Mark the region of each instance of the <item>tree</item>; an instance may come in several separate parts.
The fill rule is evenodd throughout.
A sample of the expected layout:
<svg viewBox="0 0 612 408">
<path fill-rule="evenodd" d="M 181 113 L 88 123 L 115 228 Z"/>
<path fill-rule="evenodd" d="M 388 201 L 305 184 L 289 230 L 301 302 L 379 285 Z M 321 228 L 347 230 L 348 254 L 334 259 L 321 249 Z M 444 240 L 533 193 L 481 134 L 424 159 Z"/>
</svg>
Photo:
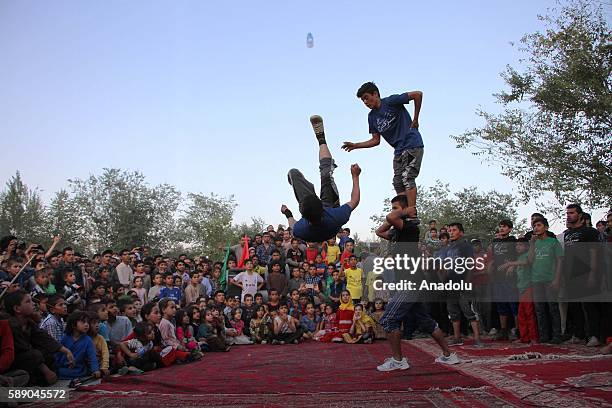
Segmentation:
<svg viewBox="0 0 612 408">
<path fill-rule="evenodd" d="M 246 235 L 252 238 L 255 234 L 260 234 L 266 229 L 267 223 L 262 218 L 256 217 L 251 217 L 251 224 L 243 223 L 233 226 L 233 236 L 232 243 L 238 242 L 240 238 Z"/>
<path fill-rule="evenodd" d="M 50 240 L 50 237 L 46 237 L 43 226 L 44 215 L 44 207 L 37 190 L 31 190 L 23 183 L 20 173 L 16 171 L 16 174 L 7 182 L 5 190 L 0 193 L 0 235 L 6 235 L 10 234 L 22 238 L 27 237 L 30 241 L 47 244 Z"/>
<path fill-rule="evenodd" d="M 99 176 L 92 175 L 86 180 L 75 179 L 69 181 L 75 206 L 76 216 L 80 221 L 82 237 L 87 237 L 88 250 L 95 251 L 107 248 L 118 250 L 139 245 L 146 245 L 156 251 L 167 249 L 175 237 L 174 229 L 176 222 L 174 217 L 181 200 L 181 195 L 174 187 L 164 184 L 152 187 L 147 184 L 143 175 L 137 171 L 131 172 L 118 169 L 104 169 L 103 174 Z"/>
<path fill-rule="evenodd" d="M 525 56 L 520 62 L 525 64 L 523 70 L 508 66 L 502 77 L 510 89 L 494 96 L 504 109 L 499 115 L 478 110 L 477 115 L 484 119 L 485 125 L 454 137 L 458 148 L 471 148 L 474 154 L 501 165 L 503 174 L 517 182 L 522 201 L 541 200 L 546 192 L 551 192 L 559 203 L 580 202 L 589 207 L 611 206 L 612 200 L 612 141 L 610 137 L 612 120 L 612 33 L 603 14 L 601 4 L 593 0 L 575 0 L 551 15 L 538 17 L 548 26 L 545 31 L 524 35 L 519 49 Z"/>
<path fill-rule="evenodd" d="M 227 198 L 219 197 L 214 194 L 208 196 L 201 194 L 189 193 L 187 197 L 187 207 L 178 221 L 179 227 L 183 235 L 183 241 L 189 243 L 189 247 L 193 252 L 210 256 L 215 259 L 223 256 L 223 249 L 229 243 L 234 243 L 234 230 L 232 227 L 232 221 L 233 215 L 236 205 L 233 196 Z"/>
<path fill-rule="evenodd" d="M 478 191 L 476 187 L 465 188 L 454 194 L 450 193 L 449 185 L 437 180 L 436 185 L 429 187 L 418 187 L 420 193 L 417 201 L 418 215 L 422 222 L 421 231 L 421 237 L 425 234 L 430 220 L 437 220 L 438 230 L 441 225 L 459 221 L 464 227 L 467 237 L 477 237 L 484 239 L 492 237 L 501 219 L 510 219 L 515 225 L 515 233 L 521 233 L 525 231 L 525 220 L 519 220 L 516 208 L 518 200 L 510 194 L 500 193 L 494 190 L 483 192 Z M 369 217 L 375 224 L 373 231 L 384 222 L 384 217 L 391 210 L 390 199 L 384 199 L 384 214 Z"/>
<path fill-rule="evenodd" d="M 70 245 L 80 248 L 89 248 L 91 245 L 88 235 L 83 233 L 82 222 L 79 216 L 78 206 L 76 202 L 65 189 L 60 189 L 55 195 L 46 210 L 45 225 L 45 229 L 49 237 L 58 235 L 62 236 L 58 248 Z"/>
</svg>

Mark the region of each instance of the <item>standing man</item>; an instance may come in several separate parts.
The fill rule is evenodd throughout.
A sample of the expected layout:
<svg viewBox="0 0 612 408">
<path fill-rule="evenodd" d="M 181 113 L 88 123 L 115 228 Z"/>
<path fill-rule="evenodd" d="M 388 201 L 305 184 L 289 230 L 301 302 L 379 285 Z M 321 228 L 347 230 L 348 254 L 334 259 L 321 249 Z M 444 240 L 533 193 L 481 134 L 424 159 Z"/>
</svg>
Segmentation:
<svg viewBox="0 0 612 408">
<path fill-rule="evenodd" d="M 564 248 L 565 252 L 563 273 L 565 280 L 565 294 L 570 303 L 568 312 L 574 324 L 574 336 L 571 341 L 575 343 L 583 343 L 587 338 L 587 346 L 594 347 L 599 345 L 601 312 L 599 303 L 588 299 L 596 299 L 601 293 L 600 289 L 603 276 L 601 265 L 601 257 L 599 241 L 599 234 L 596 229 L 587 226 L 581 206 L 577 204 L 571 204 L 566 207 L 566 224 L 567 228 L 564 232 Z"/>
<path fill-rule="evenodd" d="M 473 306 L 474 297 L 472 292 L 464 291 L 447 291 L 447 309 L 453 328 L 453 338 L 447 342 L 450 345 L 462 345 L 463 341 L 461 337 L 461 314 L 462 312 L 472 328 L 474 336 L 474 346 L 480 348 L 484 347 L 480 340 L 480 335 L 479 318 Z M 465 265 L 465 260 L 469 258 L 474 260 L 474 252 L 472 246 L 464 237 L 464 229 L 461 223 L 456 222 L 449 225 L 450 242 L 446 251 L 446 259 L 450 258 L 455 260 L 462 259 L 461 265 Z M 446 277 L 448 281 L 455 282 L 471 282 L 471 271 L 464 267 L 460 269 L 456 267 L 446 271 Z M 453 266 L 457 263 L 453 261 Z"/>
<path fill-rule="evenodd" d="M 382 98 L 376 85 L 372 82 L 366 82 L 357 90 L 357 95 L 370 110 L 368 117 L 369 131 L 372 139 L 359 143 L 345 142 L 341 148 L 349 152 L 355 149 L 375 147 L 379 145 L 381 136 L 394 148 L 393 170 L 394 169 L 393 185 L 397 194 L 407 195 L 409 207 L 416 207 L 417 189 L 415 179 L 419 175 L 423 154 L 424 143 L 418 130 L 419 124 L 419 116 L 423 95 L 421 91 L 414 91 Z M 411 118 L 404 105 L 414 100 L 414 118 Z"/>
<path fill-rule="evenodd" d="M 512 315 L 516 318 L 518 314 L 518 295 L 514 271 L 514 267 L 508 265 L 516 260 L 516 251 L 515 247 L 517 240 L 515 236 L 510 235 L 513 228 L 513 224 L 511 220 L 500 220 L 498 227 L 499 231 L 489 248 L 488 259 L 493 260 L 489 265 L 488 273 L 492 280 L 492 284 L 493 298 L 496 302 L 496 307 L 499 317 L 501 330 L 496 335 L 495 340 L 509 340 L 509 319 Z"/>
<path fill-rule="evenodd" d="M 384 363 L 376 367 L 380 371 L 405 370 L 409 368 L 409 364 L 406 358 L 402 356 L 401 345 L 401 323 L 407 319 L 414 320 L 422 332 L 430 334 L 442 349 L 443 355 L 436 358 L 436 362 L 444 364 L 458 364 L 459 360 L 455 353 L 451 354 L 446 341 L 444 333 L 438 326 L 437 322 L 432 319 L 427 312 L 424 305 L 420 301 L 420 294 L 416 291 L 408 290 L 399 291 L 394 294 L 389 302 L 381 319 L 381 323 L 387 335 L 393 356 L 386 359 Z M 419 228 L 413 223 L 404 221 L 406 217 L 414 217 L 415 211 L 414 207 L 409 207 L 406 195 L 399 195 L 392 199 L 392 210 L 386 217 L 386 222 L 375 232 L 379 237 L 395 242 L 390 251 L 392 257 L 401 253 L 414 257 L 420 256 L 417 246 L 419 239 Z M 415 281 L 418 274 L 422 274 L 422 271 L 417 271 L 410 280 Z M 395 281 L 401 280 L 396 271 Z"/>
<path fill-rule="evenodd" d="M 123 249 L 120 253 L 121 263 L 116 266 L 113 276 L 113 280 L 119 283 L 123 286 L 127 288 L 131 286 L 133 277 L 133 270 L 129 264 L 130 260 L 130 253 L 127 249 Z"/>
</svg>

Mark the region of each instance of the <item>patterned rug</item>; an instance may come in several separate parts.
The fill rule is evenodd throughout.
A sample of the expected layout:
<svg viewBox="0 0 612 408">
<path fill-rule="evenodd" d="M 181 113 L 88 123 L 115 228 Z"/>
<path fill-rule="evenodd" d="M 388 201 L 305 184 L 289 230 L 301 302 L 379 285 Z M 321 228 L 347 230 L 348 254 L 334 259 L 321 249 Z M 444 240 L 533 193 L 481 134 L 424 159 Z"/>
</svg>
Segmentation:
<svg viewBox="0 0 612 408">
<path fill-rule="evenodd" d="M 542 345 L 530 346 L 508 342 L 489 342 L 484 349 L 473 348 L 472 342 L 452 348 L 464 362 L 454 368 L 467 375 L 480 379 L 505 395 L 526 405 L 567 408 L 576 407 L 612 407 L 612 356 L 600 355 L 597 348 L 590 348 L 580 345 Z M 410 344 L 433 356 L 438 352 L 435 344 L 429 339 L 410 340 Z"/>
<path fill-rule="evenodd" d="M 71 393 L 70 407 L 203 406 L 269 406 L 390 407 L 402 406 L 417 407 L 505 407 L 520 406 L 520 401 L 504 396 L 484 381 L 447 366 L 434 363 L 434 355 L 428 354 L 408 343 L 402 343 L 403 351 L 411 365 L 410 370 L 382 373 L 375 369 L 389 354 L 389 346 L 385 341 L 367 345 L 325 344 L 310 342 L 301 345 L 267 346 L 236 346 L 228 353 L 207 353 L 202 361 L 158 370 L 138 376 L 111 377 L 100 384 L 86 387 Z"/>
</svg>

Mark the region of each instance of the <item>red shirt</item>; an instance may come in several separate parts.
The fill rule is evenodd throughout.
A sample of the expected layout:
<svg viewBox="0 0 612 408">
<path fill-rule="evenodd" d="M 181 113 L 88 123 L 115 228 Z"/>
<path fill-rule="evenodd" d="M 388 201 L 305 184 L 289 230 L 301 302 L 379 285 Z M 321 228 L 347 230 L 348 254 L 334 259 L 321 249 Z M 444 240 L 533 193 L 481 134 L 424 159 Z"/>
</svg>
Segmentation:
<svg viewBox="0 0 612 408">
<path fill-rule="evenodd" d="M 0 373 L 6 372 L 11 366 L 14 360 L 15 355 L 14 351 L 14 347 L 12 331 L 9 324 L 9 320 L 0 320 Z"/>
<path fill-rule="evenodd" d="M 306 258 L 308 263 L 316 262 L 315 261 L 316 257 L 318 254 L 318 248 L 307 248 L 306 253 Z"/>
</svg>

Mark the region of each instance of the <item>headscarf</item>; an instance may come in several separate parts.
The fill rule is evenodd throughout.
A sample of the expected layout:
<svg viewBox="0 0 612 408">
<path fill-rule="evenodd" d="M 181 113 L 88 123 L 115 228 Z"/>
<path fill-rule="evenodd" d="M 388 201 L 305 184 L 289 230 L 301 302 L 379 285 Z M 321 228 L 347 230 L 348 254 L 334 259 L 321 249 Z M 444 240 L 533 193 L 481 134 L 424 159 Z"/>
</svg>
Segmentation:
<svg viewBox="0 0 612 408">
<path fill-rule="evenodd" d="M 354 311 L 354 306 L 352 300 L 350 296 L 350 292 L 349 292 L 345 290 L 341 292 L 339 310 L 349 310 Z M 349 293 L 349 299 L 346 303 L 342 301 L 342 296 L 345 292 L 348 293 Z"/>
</svg>

